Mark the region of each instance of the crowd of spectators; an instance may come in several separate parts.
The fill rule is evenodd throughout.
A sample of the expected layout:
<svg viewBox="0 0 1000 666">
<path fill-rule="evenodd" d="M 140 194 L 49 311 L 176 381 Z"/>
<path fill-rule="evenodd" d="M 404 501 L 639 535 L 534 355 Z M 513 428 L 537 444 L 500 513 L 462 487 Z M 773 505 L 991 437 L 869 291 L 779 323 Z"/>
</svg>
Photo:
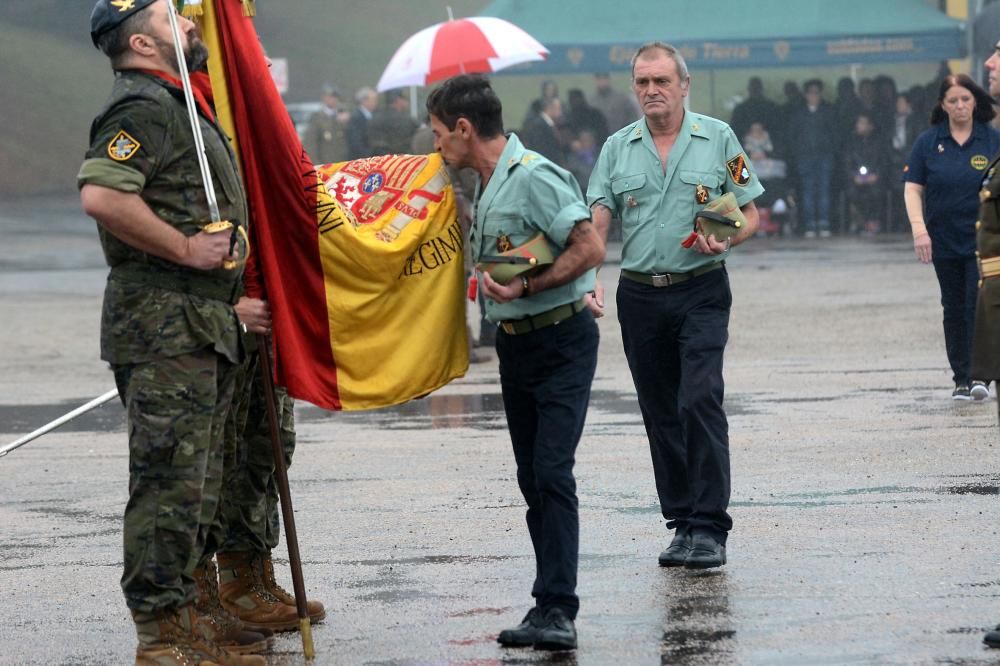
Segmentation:
<svg viewBox="0 0 1000 666">
<path fill-rule="evenodd" d="M 902 170 L 916 137 L 929 126 L 929 116 L 938 83 L 948 73 L 945 66 L 932 82 L 900 92 L 893 78 L 883 75 L 859 80 L 843 77 L 831 92 L 820 79 L 784 82 L 782 100 L 768 98 L 760 77 L 749 78 L 745 97 L 734 107 L 729 120 L 767 191 L 758 202 L 762 233 L 800 234 L 806 237 L 828 237 L 836 233 L 872 234 L 905 229 L 906 219 L 902 204 Z M 599 72 L 589 93 L 574 87 L 561 99 L 556 81 L 543 81 L 538 99 L 533 100 L 516 131 L 525 145 L 572 172 L 584 190 L 599 152 L 608 135 L 642 116 L 632 91 L 613 88 L 609 75 Z M 303 138 L 306 149 L 318 164 L 389 153 L 428 152 L 434 148 L 428 128 L 414 121 L 404 91 L 390 91 L 381 97 L 371 88 L 363 88 L 354 95 L 354 110 L 349 113 L 341 106 L 339 90 L 328 86 L 323 92 L 323 108 L 314 115 Z"/>
<path fill-rule="evenodd" d="M 809 237 L 828 237 L 835 233 L 875 234 L 880 232 L 905 230 L 907 223 L 902 203 L 902 171 L 917 136 L 929 126 L 929 116 L 939 82 L 948 71 L 942 71 L 934 81 L 899 93 L 894 79 L 885 75 L 862 79 L 857 84 L 849 77 L 840 78 L 831 100 L 821 79 L 811 79 L 800 84 L 792 80 L 784 83 L 782 103 L 767 98 L 761 79 L 754 77 L 749 80 L 746 98 L 734 107 L 730 124 L 742 142 L 768 192 L 757 202 L 761 212 L 761 228 L 764 233 L 793 232 Z"/>
</svg>

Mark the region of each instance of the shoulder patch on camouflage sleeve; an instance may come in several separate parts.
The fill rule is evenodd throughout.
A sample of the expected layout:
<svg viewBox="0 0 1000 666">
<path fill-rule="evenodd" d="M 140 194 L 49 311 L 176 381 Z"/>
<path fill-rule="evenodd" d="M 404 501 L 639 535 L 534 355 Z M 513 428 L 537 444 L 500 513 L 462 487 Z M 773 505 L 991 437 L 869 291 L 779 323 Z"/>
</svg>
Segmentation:
<svg viewBox="0 0 1000 666">
<path fill-rule="evenodd" d="M 123 130 L 119 131 L 110 142 L 108 145 L 107 151 L 110 158 L 116 161 L 123 162 L 128 160 L 133 157 L 141 146 L 139 142 Z"/>
<path fill-rule="evenodd" d="M 742 152 L 737 155 L 726 162 L 727 168 L 734 183 L 740 186 L 744 186 L 749 183 L 751 178 L 749 170 L 746 164 L 746 157 Z"/>
</svg>

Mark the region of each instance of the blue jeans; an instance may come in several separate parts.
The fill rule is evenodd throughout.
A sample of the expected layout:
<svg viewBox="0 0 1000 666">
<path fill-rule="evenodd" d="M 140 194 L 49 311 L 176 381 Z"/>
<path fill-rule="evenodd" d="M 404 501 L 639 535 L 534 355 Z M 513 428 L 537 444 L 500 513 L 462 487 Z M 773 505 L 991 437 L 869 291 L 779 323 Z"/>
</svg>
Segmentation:
<svg viewBox="0 0 1000 666">
<path fill-rule="evenodd" d="M 639 403 L 648 438 L 661 511 L 669 529 L 694 529 L 710 533 L 723 545 L 733 522 L 727 511 L 731 491 L 728 423 L 724 410 L 723 355 L 728 338 L 728 323 L 732 299 L 726 269 L 713 271 L 672 286 L 659 288 L 637 283 L 623 277 L 618 285 L 617 302 L 625 352 L 638 396 Z"/>
<path fill-rule="evenodd" d="M 972 379 L 969 374 L 979 274 L 975 257 L 950 259 L 933 258 L 933 263 L 941 291 L 941 302 L 943 309 L 943 325 L 947 355 L 955 383 L 968 385 Z"/>
<path fill-rule="evenodd" d="M 582 433 L 596 364 L 599 335 L 593 315 L 584 310 L 560 323 L 520 335 L 509 335 L 499 328 L 496 344 L 499 360 L 502 393 L 517 469 L 518 484 L 528 506 L 526 520 L 536 558 L 536 574 L 531 594 L 540 608 L 559 607 L 574 619 L 580 606 L 576 593 L 579 541 L 578 505 L 574 475 L 575 451 Z"/>
<path fill-rule="evenodd" d="M 834 161 L 832 155 L 815 155 L 800 158 L 796 160 L 799 179 L 801 214 L 800 218 L 805 231 L 829 230 L 831 191 L 831 181 Z"/>
</svg>

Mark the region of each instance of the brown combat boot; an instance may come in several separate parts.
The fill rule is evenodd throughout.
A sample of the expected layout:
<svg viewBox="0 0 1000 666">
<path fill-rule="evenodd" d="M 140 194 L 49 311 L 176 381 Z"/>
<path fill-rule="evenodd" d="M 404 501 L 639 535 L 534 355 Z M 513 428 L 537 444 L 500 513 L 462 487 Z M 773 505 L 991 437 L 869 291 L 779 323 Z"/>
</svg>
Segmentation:
<svg viewBox="0 0 1000 666">
<path fill-rule="evenodd" d="M 272 560 L 269 553 L 257 557 L 256 561 L 261 567 L 261 574 L 265 588 L 272 594 L 287 605 L 297 609 L 294 596 L 284 589 L 276 582 Z M 312 625 L 325 619 L 326 615 L 325 607 L 321 602 L 313 600 L 307 600 L 307 611 Z"/>
<path fill-rule="evenodd" d="M 299 622 L 296 607 L 287 605 L 266 589 L 262 580 L 261 567 L 255 563 L 254 553 L 235 551 L 229 553 L 217 552 L 220 585 L 219 589 L 221 603 L 230 612 L 237 616 L 246 628 L 253 630 L 260 628 L 269 629 L 277 632 L 298 630 Z"/>
<path fill-rule="evenodd" d="M 167 611 L 156 614 L 133 612 L 139 641 L 136 653 L 136 666 L 266 666 L 266 659 L 257 655 L 235 655 L 199 635 L 196 630 L 196 620 L 192 604 L 175 611 Z"/>
<path fill-rule="evenodd" d="M 240 620 L 229 612 L 222 606 L 219 596 L 217 569 L 214 560 L 210 559 L 199 566 L 194 573 L 197 596 L 195 602 L 195 611 L 197 615 L 198 629 L 204 637 L 235 654 L 261 653 L 270 649 L 273 644 L 273 633 L 269 630 L 251 631 L 245 628 Z"/>
</svg>

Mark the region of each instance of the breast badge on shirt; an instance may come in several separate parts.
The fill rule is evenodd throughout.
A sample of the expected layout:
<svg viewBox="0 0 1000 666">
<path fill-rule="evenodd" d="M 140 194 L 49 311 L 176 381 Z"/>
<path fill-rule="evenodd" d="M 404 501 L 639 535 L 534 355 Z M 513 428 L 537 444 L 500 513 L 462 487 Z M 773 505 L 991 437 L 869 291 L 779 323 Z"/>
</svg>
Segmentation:
<svg viewBox="0 0 1000 666">
<path fill-rule="evenodd" d="M 110 158 L 116 161 L 123 162 L 128 160 L 133 157 L 141 146 L 141 144 L 126 132 L 124 130 L 120 130 L 111 141 L 108 145 L 107 151 Z"/>
<path fill-rule="evenodd" d="M 977 154 L 970 158 L 970 163 L 972 167 L 978 171 L 982 171 L 986 169 L 989 164 L 989 160 L 986 156 L 981 154 Z"/>
<path fill-rule="evenodd" d="M 709 199 L 709 192 L 706 186 L 702 184 L 698 184 L 696 188 L 696 200 L 698 204 L 706 204 Z"/>
<path fill-rule="evenodd" d="M 746 164 L 746 159 L 745 154 L 741 153 L 736 156 L 728 160 L 726 164 L 732 180 L 736 185 L 745 186 L 750 182 L 751 178 L 749 170 Z"/>
</svg>

